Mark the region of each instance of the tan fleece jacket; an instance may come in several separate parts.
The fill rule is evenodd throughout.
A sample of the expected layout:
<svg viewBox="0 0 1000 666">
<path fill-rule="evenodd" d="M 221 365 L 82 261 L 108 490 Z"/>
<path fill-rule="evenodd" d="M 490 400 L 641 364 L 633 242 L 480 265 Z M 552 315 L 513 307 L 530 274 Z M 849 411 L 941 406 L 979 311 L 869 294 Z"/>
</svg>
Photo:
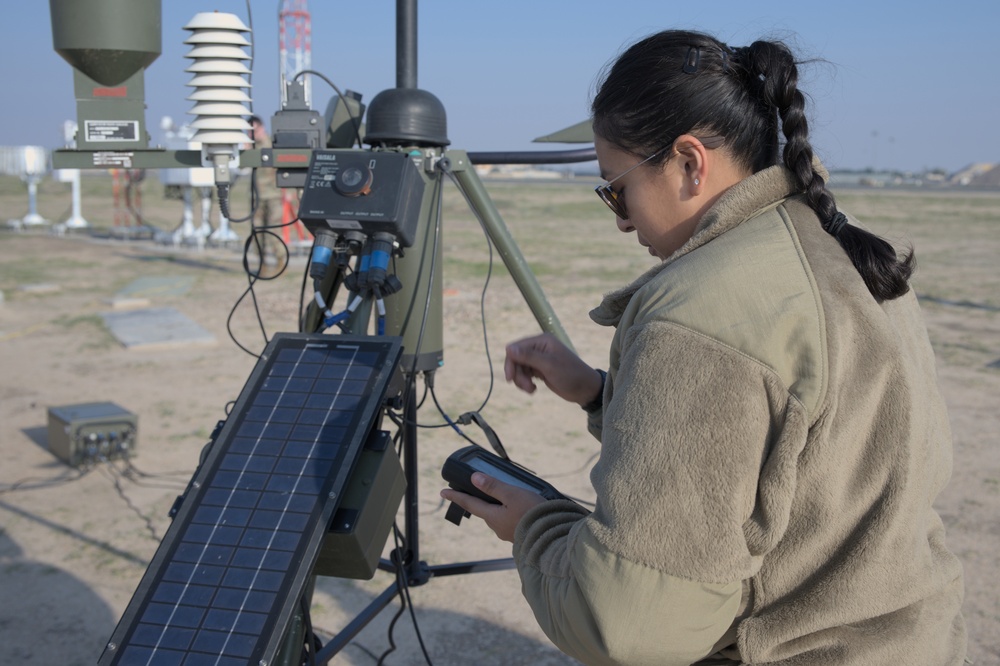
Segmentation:
<svg viewBox="0 0 1000 666">
<path fill-rule="evenodd" d="M 590 315 L 597 323 L 615 326 L 603 410 L 589 425 L 601 441 L 601 456 L 592 473 L 598 506 L 590 515 L 571 502 L 551 501 L 532 509 L 519 524 L 513 547 L 524 593 L 545 633 L 564 651 L 588 664 L 690 664 L 713 654 L 721 663 L 859 665 L 899 664 L 961 665 L 966 651 L 961 566 L 944 544 L 944 529 L 931 504 L 951 473 L 951 445 L 947 417 L 936 383 L 933 355 L 913 293 L 881 305 L 872 297 L 836 240 L 823 231 L 811 209 L 797 196 L 790 172 L 774 166 L 733 186 L 703 218 L 694 237 L 676 253 L 623 289 L 608 295 Z"/>
</svg>

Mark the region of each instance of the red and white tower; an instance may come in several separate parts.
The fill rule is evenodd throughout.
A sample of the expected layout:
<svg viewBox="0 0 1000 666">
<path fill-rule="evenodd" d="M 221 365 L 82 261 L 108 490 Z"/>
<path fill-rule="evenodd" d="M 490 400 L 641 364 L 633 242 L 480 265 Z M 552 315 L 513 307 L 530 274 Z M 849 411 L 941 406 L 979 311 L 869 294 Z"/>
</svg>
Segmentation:
<svg viewBox="0 0 1000 666">
<path fill-rule="evenodd" d="M 279 17 L 279 49 L 281 86 L 280 95 L 284 99 L 284 84 L 298 73 L 311 67 L 311 19 L 306 0 L 283 0 L 282 8 Z M 311 77 L 307 75 L 304 78 L 304 89 L 306 102 L 311 102 Z"/>
<path fill-rule="evenodd" d="M 306 0 L 283 0 L 282 6 L 279 16 L 280 100 L 285 101 L 285 84 L 297 74 L 311 67 L 311 19 Z M 293 225 L 287 224 L 297 218 L 298 196 L 295 190 L 288 188 L 282 190 L 282 232 L 282 236 L 286 245 L 294 243 L 291 238 L 292 226 L 298 236 L 297 244 L 306 245 L 311 241 L 311 236 L 300 221 Z M 305 102 L 311 105 L 311 75 L 304 75 L 302 81 Z"/>
</svg>

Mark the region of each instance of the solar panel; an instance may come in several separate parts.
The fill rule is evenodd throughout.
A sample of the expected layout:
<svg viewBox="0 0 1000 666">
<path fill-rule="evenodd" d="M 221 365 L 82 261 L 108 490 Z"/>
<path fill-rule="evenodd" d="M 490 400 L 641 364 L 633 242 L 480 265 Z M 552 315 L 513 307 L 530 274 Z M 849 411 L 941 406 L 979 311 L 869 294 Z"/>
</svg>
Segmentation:
<svg viewBox="0 0 1000 666">
<path fill-rule="evenodd" d="M 316 559 L 322 540 L 356 459 L 377 418 L 401 352 L 399 338 L 284 334 L 277 334 L 264 351 L 206 459 L 196 473 L 188 493 L 105 650 L 98 664 L 174 666 L 269 664 L 273 661 Z"/>
</svg>

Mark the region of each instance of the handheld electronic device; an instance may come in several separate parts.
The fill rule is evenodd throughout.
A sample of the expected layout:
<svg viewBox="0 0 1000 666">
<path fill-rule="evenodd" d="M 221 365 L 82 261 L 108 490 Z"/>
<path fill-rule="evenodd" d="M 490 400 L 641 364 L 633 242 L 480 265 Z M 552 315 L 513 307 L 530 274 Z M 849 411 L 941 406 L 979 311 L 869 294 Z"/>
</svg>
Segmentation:
<svg viewBox="0 0 1000 666">
<path fill-rule="evenodd" d="M 481 447 L 472 445 L 462 448 L 450 455 L 442 467 L 442 476 L 451 488 L 494 504 L 500 504 L 498 500 L 482 492 L 471 483 L 472 473 L 479 471 L 506 483 L 538 493 L 547 499 L 565 499 L 565 496 L 549 483 L 513 463 L 498 456 Z M 459 526 L 463 517 L 471 515 L 456 504 L 451 504 L 445 518 Z"/>
</svg>

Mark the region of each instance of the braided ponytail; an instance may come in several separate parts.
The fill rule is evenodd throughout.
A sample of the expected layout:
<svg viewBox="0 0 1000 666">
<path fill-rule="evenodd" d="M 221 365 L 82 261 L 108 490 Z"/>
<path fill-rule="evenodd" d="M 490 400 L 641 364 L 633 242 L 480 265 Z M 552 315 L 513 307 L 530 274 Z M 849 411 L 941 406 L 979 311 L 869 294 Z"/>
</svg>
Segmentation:
<svg viewBox="0 0 1000 666">
<path fill-rule="evenodd" d="M 783 160 L 787 168 L 793 172 L 804 192 L 810 206 L 816 213 L 824 230 L 836 238 L 861 276 L 871 294 L 880 302 L 900 297 L 909 290 L 908 281 L 915 268 L 915 259 L 912 251 L 900 261 L 892 245 L 880 237 L 848 223 L 846 216 L 837 210 L 834 197 L 826 187 L 824 179 L 813 167 L 813 151 L 808 138 L 808 125 L 805 113 L 805 98 L 797 86 L 797 68 L 793 56 L 784 45 L 758 40 L 739 53 L 750 83 L 759 88 L 760 99 L 770 108 L 777 110 L 785 140 Z"/>
<path fill-rule="evenodd" d="M 645 158 L 687 131 L 724 136 L 727 149 L 740 166 L 754 173 L 782 162 L 791 170 L 824 229 L 838 240 L 874 297 L 881 302 L 901 296 L 909 290 L 907 282 L 915 267 L 912 251 L 901 260 L 888 242 L 846 222 L 823 178 L 813 167 L 813 150 L 809 140 L 804 97 L 798 88 L 796 61 L 788 48 L 779 42 L 758 41 L 749 46 L 734 49 L 704 33 L 668 29 L 639 41 L 622 54 L 605 74 L 591 106 L 594 132 L 618 147 Z M 667 158 L 665 151 L 650 162 L 655 166 Z"/>
</svg>

